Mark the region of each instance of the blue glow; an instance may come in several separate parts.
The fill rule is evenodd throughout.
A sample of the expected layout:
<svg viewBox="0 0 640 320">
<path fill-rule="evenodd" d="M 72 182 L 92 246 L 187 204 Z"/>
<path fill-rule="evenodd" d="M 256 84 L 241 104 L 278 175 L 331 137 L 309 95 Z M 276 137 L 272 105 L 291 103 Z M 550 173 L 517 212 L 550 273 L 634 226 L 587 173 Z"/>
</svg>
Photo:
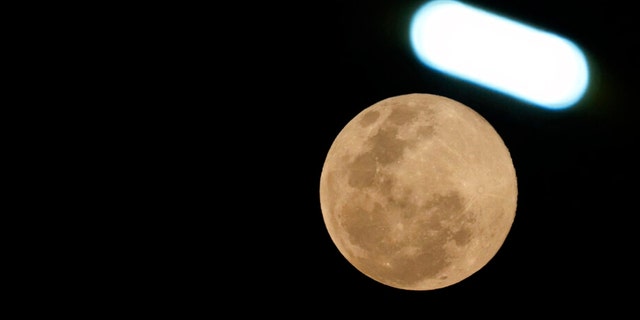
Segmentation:
<svg viewBox="0 0 640 320">
<path fill-rule="evenodd" d="M 540 30 L 514 20 L 455 1 L 443 0 L 433 0 L 422 6 L 415 14 L 411 22 L 410 33 L 411 41 L 414 52 L 425 65 L 455 77 L 463 79 L 548 109 L 563 109 L 573 105 L 582 98 L 588 86 L 589 74 L 586 58 L 580 48 L 570 41 L 555 34 Z"/>
</svg>

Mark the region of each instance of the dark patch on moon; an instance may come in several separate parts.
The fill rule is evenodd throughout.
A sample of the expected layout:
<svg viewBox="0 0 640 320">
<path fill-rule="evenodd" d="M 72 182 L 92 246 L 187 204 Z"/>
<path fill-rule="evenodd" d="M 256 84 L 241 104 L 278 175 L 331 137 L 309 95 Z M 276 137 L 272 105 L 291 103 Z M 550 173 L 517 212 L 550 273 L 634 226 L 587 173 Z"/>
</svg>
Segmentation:
<svg viewBox="0 0 640 320">
<path fill-rule="evenodd" d="M 369 211 L 362 208 L 358 203 L 353 202 L 349 202 L 342 208 L 341 221 L 343 226 L 349 237 L 350 242 L 369 252 L 384 252 L 389 250 L 390 248 L 384 246 L 384 239 L 388 233 L 388 223 L 383 223 L 386 221 L 387 213 L 379 204 L 375 205 L 373 210 Z"/>
<path fill-rule="evenodd" d="M 406 140 L 397 138 L 399 125 L 406 126 L 408 122 L 416 121 L 417 117 L 422 111 L 411 108 L 394 108 L 386 120 L 387 122 L 380 126 L 377 132 L 365 141 L 365 146 L 370 148 L 368 152 L 359 154 L 347 167 L 349 185 L 355 188 L 364 188 L 372 186 L 376 179 L 378 173 L 377 169 L 400 160 L 403 156 L 406 149 L 416 144 L 419 140 L 433 136 L 435 132 L 433 125 L 423 125 L 417 128 L 416 135 L 418 139 Z M 366 127 L 376 122 L 380 116 L 380 112 L 372 110 L 363 114 L 360 120 L 360 124 Z"/>
<path fill-rule="evenodd" d="M 471 232 L 469 228 L 462 228 L 452 233 L 451 237 L 458 246 L 463 246 L 469 243 L 471 239 Z"/>
<path fill-rule="evenodd" d="M 403 150 L 406 148 L 407 144 L 404 140 L 396 138 L 398 129 L 394 127 L 388 127 L 382 128 L 375 135 L 370 138 L 368 142 L 372 147 L 370 154 L 382 165 L 390 164 L 401 158 L 403 155 Z"/>
<path fill-rule="evenodd" d="M 380 114 L 378 111 L 373 110 L 365 113 L 360 121 L 361 126 L 366 127 L 374 123 L 379 118 Z"/>
<path fill-rule="evenodd" d="M 463 246 L 471 241 L 471 229 L 464 224 L 460 224 L 459 220 L 470 220 L 464 210 L 464 200 L 458 192 L 450 192 L 449 194 L 436 196 L 428 203 L 412 210 L 422 213 L 428 212 L 427 218 L 422 219 L 415 215 L 412 222 L 415 227 L 415 233 L 414 238 L 407 241 L 406 245 L 420 244 L 419 251 L 413 257 L 398 256 L 394 263 L 397 267 L 395 273 L 385 275 L 395 277 L 401 286 L 410 286 L 419 281 L 429 278 L 434 278 L 451 263 L 451 258 L 448 254 L 446 244 L 453 240 L 456 245 Z M 452 229 L 448 226 L 464 226 L 457 229 Z"/>
<path fill-rule="evenodd" d="M 384 257 L 389 264 L 367 262 L 361 263 L 368 268 L 368 274 L 375 275 L 384 279 L 394 279 L 395 284 L 404 287 L 411 287 L 418 282 L 429 278 L 433 278 L 451 263 L 451 259 L 448 254 L 445 244 L 450 240 L 440 232 L 429 236 L 427 232 L 422 232 L 419 240 L 408 238 L 401 243 L 396 244 L 394 248 L 387 246 L 381 246 L 375 247 L 371 254 L 374 257 Z M 424 230 L 428 230 L 434 226 L 424 220 L 416 222 L 415 227 Z M 411 246 L 415 247 L 415 252 L 408 254 L 403 254 L 402 247 Z"/>
<path fill-rule="evenodd" d="M 443 269 L 449 265 L 450 259 L 444 246 L 447 241 L 444 237 L 435 236 L 424 240 L 418 252 L 413 256 L 395 256 L 392 263 L 393 268 L 389 269 L 385 275 L 386 277 L 390 277 L 397 280 L 402 286 L 412 286 L 417 282 L 429 278 L 433 278 Z"/>
<path fill-rule="evenodd" d="M 420 126 L 417 131 L 417 134 L 419 138 L 428 138 L 434 136 L 435 130 L 436 129 L 432 126 L 430 125 L 426 125 L 424 126 Z"/>
<path fill-rule="evenodd" d="M 417 116 L 419 113 L 418 111 L 412 108 L 408 108 L 404 107 L 405 108 L 394 108 L 390 114 L 387 120 L 396 125 L 405 125 L 410 122 L 415 121 Z"/>
<path fill-rule="evenodd" d="M 363 188 L 370 187 L 374 183 L 376 176 L 376 172 L 377 164 L 375 159 L 370 153 L 366 153 L 360 155 L 355 158 L 353 162 L 349 165 L 348 172 L 349 170 L 348 182 L 351 187 L 358 188 Z"/>
<path fill-rule="evenodd" d="M 472 230 L 469 226 L 474 224 L 475 220 L 475 217 L 472 212 L 465 211 L 465 202 L 463 197 L 457 192 L 448 193 L 450 194 L 435 197 L 431 204 L 427 204 L 427 206 L 432 206 L 434 214 L 430 219 L 430 221 L 433 225 L 437 225 L 441 228 L 444 228 L 443 223 L 448 225 L 459 226 L 459 229 L 454 230 L 450 229 L 443 229 L 444 231 L 443 235 L 452 240 L 459 246 L 464 246 L 470 242 L 472 234 Z"/>
<path fill-rule="evenodd" d="M 366 142 L 371 147 L 370 151 L 359 155 L 349 164 L 347 170 L 349 173 L 348 181 L 350 186 L 357 188 L 364 188 L 369 187 L 375 182 L 378 166 L 383 166 L 394 162 L 403 157 L 403 152 L 407 145 L 406 141 L 396 138 L 397 128 L 382 128 Z"/>
<path fill-rule="evenodd" d="M 426 278 L 433 278 L 440 272 L 449 265 L 450 261 L 445 244 L 451 240 L 451 232 L 445 224 L 449 224 L 449 221 L 456 219 L 456 215 L 462 212 L 463 208 L 463 200 L 459 193 L 454 192 L 444 195 L 438 195 L 419 209 L 423 212 L 428 212 L 426 219 L 420 219 L 416 222 L 418 226 L 417 235 L 420 240 L 416 242 L 422 243 L 421 252 L 411 263 L 422 267 L 419 275 L 415 275 L 412 280 L 416 281 Z"/>
</svg>

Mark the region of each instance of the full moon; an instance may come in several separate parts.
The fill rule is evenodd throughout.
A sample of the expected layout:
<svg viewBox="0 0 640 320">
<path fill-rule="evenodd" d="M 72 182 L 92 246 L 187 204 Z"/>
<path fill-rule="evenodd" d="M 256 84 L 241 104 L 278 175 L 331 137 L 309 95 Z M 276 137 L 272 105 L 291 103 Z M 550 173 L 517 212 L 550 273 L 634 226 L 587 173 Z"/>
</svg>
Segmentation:
<svg viewBox="0 0 640 320">
<path fill-rule="evenodd" d="M 506 239 L 515 217 L 517 202 L 517 182 L 515 169 L 508 148 L 493 126 L 477 112 L 461 103 L 446 97 L 423 93 L 413 93 L 391 97 L 375 103 L 358 114 L 339 132 L 328 151 L 320 177 L 320 201 L 324 222 L 333 243 L 350 264 L 366 276 L 387 286 L 408 290 L 433 290 L 453 285 L 469 277 L 485 266 L 496 254 Z"/>
</svg>

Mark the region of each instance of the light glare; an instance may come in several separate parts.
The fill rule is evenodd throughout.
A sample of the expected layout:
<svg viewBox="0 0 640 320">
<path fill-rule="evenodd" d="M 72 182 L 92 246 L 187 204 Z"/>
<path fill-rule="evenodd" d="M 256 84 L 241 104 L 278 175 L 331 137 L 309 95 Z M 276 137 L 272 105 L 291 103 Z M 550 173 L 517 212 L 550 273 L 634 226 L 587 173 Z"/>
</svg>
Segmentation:
<svg viewBox="0 0 640 320">
<path fill-rule="evenodd" d="M 588 82 L 588 68 L 585 56 L 577 46 L 568 40 L 552 33 L 546 32 L 507 18 L 454 1 L 436 0 L 427 3 L 415 13 L 411 25 L 410 36 L 414 52 L 425 65 L 453 76 L 473 82 L 545 108 L 560 109 L 573 105 L 584 95 Z"/>
</svg>

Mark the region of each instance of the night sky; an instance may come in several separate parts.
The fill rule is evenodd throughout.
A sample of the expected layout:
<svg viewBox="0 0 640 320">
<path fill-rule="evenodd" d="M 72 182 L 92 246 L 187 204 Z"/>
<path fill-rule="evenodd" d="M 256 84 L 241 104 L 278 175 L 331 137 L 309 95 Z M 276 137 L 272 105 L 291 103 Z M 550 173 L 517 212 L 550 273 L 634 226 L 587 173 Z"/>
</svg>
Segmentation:
<svg viewBox="0 0 640 320">
<path fill-rule="evenodd" d="M 425 67 L 414 55 L 408 39 L 411 17 L 425 0 L 234 1 L 91 4 L 29 4 L 23 12 L 10 11 L 8 50 L 20 59 L 7 60 L 20 71 L 9 78 L 9 93 L 16 87 L 22 119 L 6 117 L 17 129 L 6 132 L 29 137 L 25 143 L 11 135 L 6 141 L 21 146 L 6 153 L 26 166 L 15 169 L 19 183 L 12 186 L 24 224 L 6 224 L 18 236 L 8 238 L 10 272 L 10 283 L 8 306 L 23 312 L 141 315 L 153 313 L 178 319 L 257 318 L 317 319 L 322 317 L 368 319 L 390 316 L 394 319 L 450 317 L 470 313 L 479 317 L 514 316 L 595 315 L 596 310 L 613 319 L 637 313 L 638 157 L 638 12 L 633 2 L 566 0 L 464 1 L 572 39 L 586 54 L 591 71 L 588 92 L 576 106 L 562 111 L 548 111 Z M 385 98 L 410 93 L 436 94 L 454 99 L 477 111 L 497 130 L 510 152 L 518 180 L 518 204 L 514 223 L 502 248 L 485 267 L 457 285 L 430 291 L 406 291 L 383 285 L 360 273 L 340 254 L 325 228 L 320 203 L 320 177 L 327 151 L 342 128 L 364 109 Z"/>
<path fill-rule="evenodd" d="M 316 312 L 330 314 L 341 310 L 364 317 L 384 312 L 429 317 L 434 312 L 463 312 L 470 303 L 480 316 L 509 315 L 505 308 L 516 308 L 517 313 L 550 314 L 555 310 L 583 312 L 596 309 L 616 312 L 631 307 L 619 290 L 636 290 L 635 243 L 637 160 L 636 156 L 638 103 L 634 96 L 638 90 L 633 72 L 638 70 L 635 27 L 636 15 L 629 5 L 579 1 L 465 1 L 558 34 L 575 42 L 586 53 L 591 72 L 588 92 L 574 107 L 559 111 L 545 110 L 424 67 L 412 53 L 408 35 L 410 18 L 424 1 L 321 1 L 292 4 L 261 3 L 239 17 L 239 24 L 224 25 L 229 31 L 249 22 L 252 26 L 220 48 L 239 62 L 222 61 L 221 65 L 229 65 L 235 75 L 229 82 L 241 90 L 233 94 L 238 116 L 229 120 L 239 127 L 223 134 L 238 138 L 247 166 L 237 172 L 244 179 L 229 191 L 244 198 L 228 212 L 236 226 L 222 225 L 218 229 L 236 228 L 238 239 L 228 240 L 230 256 L 222 259 L 232 276 L 241 288 L 231 297 L 250 309 L 256 300 L 275 299 L 263 311 L 267 314 L 294 314 L 298 306 L 305 317 Z M 407 93 L 432 93 L 455 99 L 476 110 L 492 124 L 509 148 L 518 177 L 519 195 L 515 221 L 503 247 L 485 267 L 461 283 L 434 291 L 413 292 L 390 288 L 363 275 L 341 256 L 325 229 L 319 202 L 319 180 L 324 158 L 338 132 L 361 110 L 384 98 Z"/>
</svg>

